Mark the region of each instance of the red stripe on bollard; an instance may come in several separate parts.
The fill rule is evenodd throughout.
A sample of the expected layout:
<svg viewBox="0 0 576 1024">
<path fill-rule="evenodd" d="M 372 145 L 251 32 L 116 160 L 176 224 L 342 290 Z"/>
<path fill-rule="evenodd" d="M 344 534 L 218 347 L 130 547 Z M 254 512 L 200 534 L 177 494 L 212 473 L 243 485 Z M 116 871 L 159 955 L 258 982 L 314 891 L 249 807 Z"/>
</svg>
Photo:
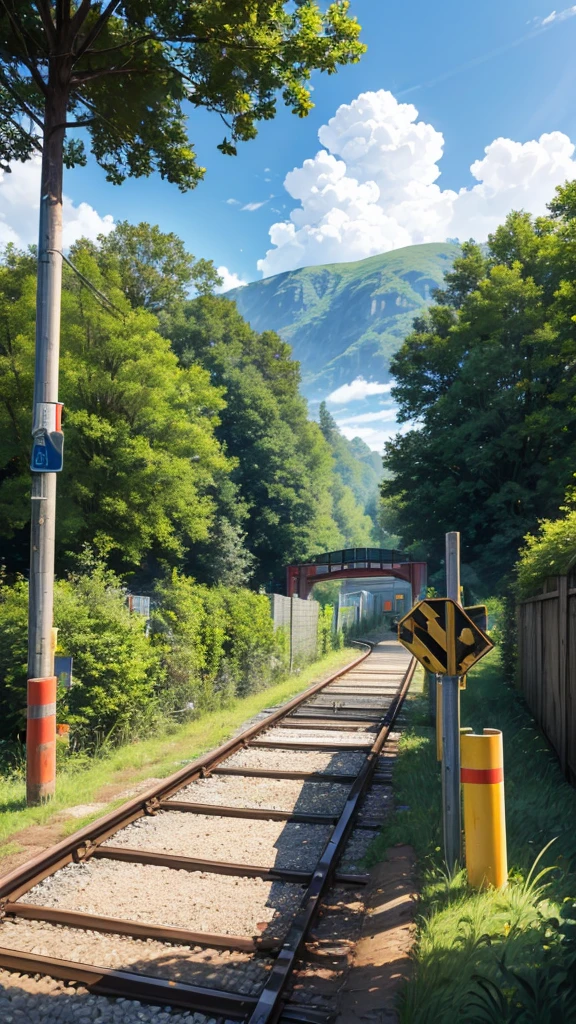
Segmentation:
<svg viewBox="0 0 576 1024">
<path fill-rule="evenodd" d="M 27 756 L 27 800 L 29 804 L 38 804 L 54 795 L 55 787 L 56 763 L 56 694 L 57 680 L 55 676 L 29 679 L 27 690 L 28 701 L 26 742 Z"/>
<path fill-rule="evenodd" d="M 494 784 L 504 782 L 503 767 L 487 769 L 461 768 L 461 783 L 484 784 Z"/>
</svg>

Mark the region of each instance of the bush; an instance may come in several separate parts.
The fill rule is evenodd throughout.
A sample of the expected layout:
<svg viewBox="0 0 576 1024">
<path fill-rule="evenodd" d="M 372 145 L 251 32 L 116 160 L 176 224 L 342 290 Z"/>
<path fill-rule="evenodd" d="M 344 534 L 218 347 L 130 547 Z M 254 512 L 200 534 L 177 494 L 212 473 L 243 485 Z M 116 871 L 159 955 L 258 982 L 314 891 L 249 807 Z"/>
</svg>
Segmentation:
<svg viewBox="0 0 576 1024">
<path fill-rule="evenodd" d="M 282 632 L 274 633 L 268 598 L 243 588 L 208 587 L 176 572 L 158 586 L 148 635 L 144 618 L 127 610 L 125 589 L 119 577 L 87 558 L 81 571 L 55 583 L 55 624 L 58 628 L 58 651 L 73 656 L 74 687 L 58 692 L 58 721 L 71 724 L 71 749 L 93 751 L 105 743 L 119 744 L 157 728 L 174 714 L 190 716 L 226 705 L 236 696 L 244 696 L 270 685 L 287 665 L 286 638 Z M 4 763 L 8 763 L 18 753 L 13 743 L 25 728 L 27 661 L 27 582 L 19 579 L 11 587 L 0 574 L 0 738 Z"/>
<path fill-rule="evenodd" d="M 160 659 L 145 634 L 145 622 L 138 616 L 131 615 L 125 603 L 125 593 L 118 578 L 100 565 L 90 565 L 81 573 L 69 576 L 55 584 L 55 625 L 59 629 L 57 649 L 73 656 L 74 685 L 71 690 L 58 693 L 58 720 L 70 723 L 72 746 L 94 748 L 112 735 L 117 743 L 149 724 L 158 712 L 156 694 L 161 668 Z M 27 581 L 19 580 L 11 587 L 4 578 L 0 580 L 0 679 L 2 686 L 0 737 L 10 740 L 25 729 L 27 662 Z"/>
<path fill-rule="evenodd" d="M 576 509 L 566 509 L 567 514 L 562 519 L 541 521 L 538 535 L 525 537 L 525 546 L 520 552 L 520 556 L 516 565 L 517 593 L 520 598 L 528 597 L 538 592 L 547 577 L 565 574 L 568 570 L 572 561 L 576 556 Z"/>
<path fill-rule="evenodd" d="M 69 576 L 57 583 L 55 599 L 55 625 L 59 628 L 58 648 L 74 657 L 74 684 L 71 690 L 59 694 L 59 713 L 71 726 L 72 738 L 75 746 L 94 747 L 107 740 L 119 743 L 148 731 L 160 714 L 157 692 L 162 676 L 161 659 L 146 635 L 144 618 L 128 611 L 125 591 L 119 579 L 99 564 L 87 573 Z"/>
<path fill-rule="evenodd" d="M 169 578 L 157 587 L 158 606 L 152 616 L 152 642 L 161 654 L 164 670 L 164 680 L 162 684 L 163 706 L 184 712 L 210 710 L 226 704 L 236 695 L 243 696 L 269 685 L 285 665 L 285 644 L 282 636 L 275 635 L 267 597 L 242 588 L 209 587 L 200 584 L 174 570 Z"/>
</svg>

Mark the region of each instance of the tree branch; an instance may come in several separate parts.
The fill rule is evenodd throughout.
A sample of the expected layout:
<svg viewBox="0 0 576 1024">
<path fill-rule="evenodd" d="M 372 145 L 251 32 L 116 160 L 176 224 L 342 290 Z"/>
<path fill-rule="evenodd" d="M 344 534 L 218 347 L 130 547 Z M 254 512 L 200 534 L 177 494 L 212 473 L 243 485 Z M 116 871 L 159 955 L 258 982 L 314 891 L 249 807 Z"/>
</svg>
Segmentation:
<svg viewBox="0 0 576 1024">
<path fill-rule="evenodd" d="M 133 74 L 142 74 L 147 73 L 137 68 L 124 68 L 106 69 L 107 68 L 93 71 L 78 72 L 73 75 L 70 80 L 71 87 L 75 87 L 104 76 L 112 75 Z"/>
<path fill-rule="evenodd" d="M 74 39 L 85 21 L 91 6 L 91 0 L 83 0 L 73 16 L 69 21 L 71 31 L 72 39 Z M 67 4 L 69 0 L 64 0 Z"/>
<path fill-rule="evenodd" d="M 48 94 L 47 86 L 38 69 L 33 60 L 27 56 L 20 56 L 18 59 L 23 63 L 30 73 L 31 77 L 38 87 L 41 93 L 45 96 Z"/>
<path fill-rule="evenodd" d="M 80 59 L 86 51 L 96 39 L 116 9 L 120 4 L 121 0 L 109 0 L 108 4 L 86 37 L 84 41 L 80 46 L 76 53 L 76 60 Z"/>
<path fill-rule="evenodd" d="M 136 39 L 118 44 L 118 45 L 100 49 L 90 49 L 86 50 L 84 55 L 89 56 L 98 56 L 109 53 L 127 49 L 131 47 L 136 47 L 149 40 L 155 38 L 154 34 L 150 33 Z"/>
<path fill-rule="evenodd" d="M 54 48 L 57 42 L 56 28 L 52 19 L 49 0 L 35 0 L 35 4 L 45 29 L 50 48 Z"/>
<path fill-rule="evenodd" d="M 65 23 L 69 21 L 69 0 L 56 0 L 56 30 L 58 36 Z"/>
<path fill-rule="evenodd" d="M 13 125 L 20 133 L 28 138 L 33 146 L 41 153 L 43 152 L 43 148 L 41 144 L 34 135 L 31 134 L 10 116 L 4 113 L 3 117 Z"/>
<path fill-rule="evenodd" d="M 64 129 L 82 127 L 86 127 L 94 123 L 95 117 L 77 120 L 73 122 L 66 122 L 55 125 L 52 130 L 53 131 L 64 128 Z"/>
<path fill-rule="evenodd" d="M 16 99 L 22 110 L 43 132 L 44 129 L 44 124 L 31 109 L 14 88 L 9 80 L 5 76 L 1 68 L 0 69 L 0 82 L 3 84 L 5 89 Z"/>
<path fill-rule="evenodd" d="M 94 104 L 76 91 L 73 95 L 77 101 L 93 112 L 94 116 L 94 120 L 98 119 L 105 123 L 112 132 L 123 142 L 123 138 L 119 130 L 110 120 L 100 113 Z"/>
</svg>

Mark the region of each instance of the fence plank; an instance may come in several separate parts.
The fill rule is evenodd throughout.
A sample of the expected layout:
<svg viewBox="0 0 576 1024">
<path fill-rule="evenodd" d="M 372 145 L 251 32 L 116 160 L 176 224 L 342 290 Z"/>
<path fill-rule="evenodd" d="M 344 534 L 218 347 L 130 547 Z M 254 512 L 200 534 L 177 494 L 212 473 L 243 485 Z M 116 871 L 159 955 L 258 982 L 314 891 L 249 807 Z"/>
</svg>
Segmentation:
<svg viewBox="0 0 576 1024">
<path fill-rule="evenodd" d="M 576 779 L 576 595 L 572 596 L 567 577 L 559 577 L 549 582 L 555 588 L 521 602 L 518 607 L 518 647 L 520 684 L 529 708 L 556 752 L 564 773 Z"/>
</svg>

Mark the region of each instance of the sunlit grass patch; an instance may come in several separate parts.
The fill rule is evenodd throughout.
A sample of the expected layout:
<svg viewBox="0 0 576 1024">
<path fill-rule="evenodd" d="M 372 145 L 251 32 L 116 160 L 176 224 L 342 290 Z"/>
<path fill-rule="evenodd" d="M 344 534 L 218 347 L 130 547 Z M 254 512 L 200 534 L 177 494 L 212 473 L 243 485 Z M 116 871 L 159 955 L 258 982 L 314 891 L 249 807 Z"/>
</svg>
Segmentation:
<svg viewBox="0 0 576 1024">
<path fill-rule="evenodd" d="M 507 827 L 510 879 L 506 890 L 477 892 L 468 888 L 465 870 L 447 874 L 441 850 L 441 789 L 434 730 L 426 723 L 427 697 L 417 693 L 408 700 L 407 726 L 401 738 L 394 776 L 395 800 L 399 808 L 369 851 L 370 863 L 380 859 L 388 846 L 401 842 L 413 845 L 418 857 L 420 899 L 417 911 L 417 940 L 413 951 L 414 975 L 402 992 L 399 1008 L 401 1024 L 474 1024 L 484 1022 L 530 1022 L 534 1024 L 562 1024 L 576 1021 L 576 928 L 573 898 L 576 894 L 576 791 L 565 781 L 553 755 L 516 692 L 502 681 L 498 658 L 496 654 L 485 660 L 470 676 L 467 690 L 462 693 L 462 723 L 480 731 L 486 726 L 503 729 Z"/>
</svg>

